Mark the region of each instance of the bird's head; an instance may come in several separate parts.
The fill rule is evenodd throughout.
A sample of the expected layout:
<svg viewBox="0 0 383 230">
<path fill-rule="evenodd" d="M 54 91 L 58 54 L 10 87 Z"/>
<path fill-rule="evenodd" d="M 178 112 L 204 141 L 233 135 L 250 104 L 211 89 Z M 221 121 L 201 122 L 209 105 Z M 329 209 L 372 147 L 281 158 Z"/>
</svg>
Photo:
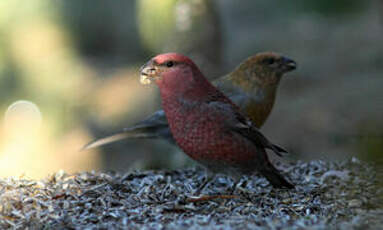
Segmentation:
<svg viewBox="0 0 383 230">
<path fill-rule="evenodd" d="M 272 52 L 262 52 L 250 57 L 243 62 L 237 67 L 235 71 L 231 73 L 233 80 L 241 82 L 247 84 L 253 82 L 261 86 L 273 84 L 278 84 L 281 77 L 286 73 L 296 69 L 297 65 L 295 61 L 280 54 Z"/>
<path fill-rule="evenodd" d="M 140 82 L 143 84 L 149 84 L 154 80 L 160 88 L 172 90 L 173 92 L 178 91 L 185 91 L 191 87 L 194 83 L 204 81 L 206 81 L 198 68 L 191 59 L 183 55 L 175 53 L 164 53 L 156 56 L 146 63 L 140 70 Z"/>
<path fill-rule="evenodd" d="M 156 56 L 149 61 L 141 67 L 140 72 L 140 80 L 142 84 L 150 84 L 153 80 L 160 84 L 162 81 L 169 82 L 169 80 L 174 81 L 186 81 L 185 76 L 187 77 L 191 73 L 197 69 L 198 69 L 191 59 L 183 55 L 175 53 L 167 53 L 161 54 Z"/>
</svg>

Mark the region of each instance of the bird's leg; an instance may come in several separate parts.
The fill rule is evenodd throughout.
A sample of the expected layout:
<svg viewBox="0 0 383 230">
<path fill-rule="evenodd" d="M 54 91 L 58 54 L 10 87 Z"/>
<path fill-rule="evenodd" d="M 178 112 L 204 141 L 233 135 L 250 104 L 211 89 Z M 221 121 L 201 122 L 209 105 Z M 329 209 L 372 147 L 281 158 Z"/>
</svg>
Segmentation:
<svg viewBox="0 0 383 230">
<path fill-rule="evenodd" d="M 242 175 L 238 174 L 233 174 L 232 177 L 233 181 L 233 185 L 231 186 L 230 193 L 232 195 L 234 195 L 235 191 L 237 188 L 241 189 L 241 186 L 245 183 L 246 185 L 246 180 L 242 180 Z"/>
<path fill-rule="evenodd" d="M 229 189 L 231 195 L 233 195 L 237 187 L 240 183 L 241 182 L 241 178 L 240 177 L 238 178 L 234 178 L 234 181 L 232 187 L 231 185 L 230 191 Z"/>
<path fill-rule="evenodd" d="M 231 199 L 238 198 L 238 197 L 234 195 L 234 191 L 238 183 L 240 182 L 240 176 L 239 179 L 235 180 L 234 185 L 235 186 L 232 186 L 230 194 L 224 195 L 226 194 L 214 195 L 201 195 L 197 197 L 191 197 L 187 199 L 187 202 L 200 202 L 213 200 L 218 199 Z M 216 175 L 211 173 L 212 172 L 207 171 L 206 175 L 206 179 L 200 186 L 197 191 L 199 193 L 212 181 L 216 178 Z"/>
<path fill-rule="evenodd" d="M 216 175 L 207 170 L 205 170 L 205 180 L 198 188 L 196 192 L 198 194 L 200 194 L 207 185 L 216 178 Z"/>
</svg>

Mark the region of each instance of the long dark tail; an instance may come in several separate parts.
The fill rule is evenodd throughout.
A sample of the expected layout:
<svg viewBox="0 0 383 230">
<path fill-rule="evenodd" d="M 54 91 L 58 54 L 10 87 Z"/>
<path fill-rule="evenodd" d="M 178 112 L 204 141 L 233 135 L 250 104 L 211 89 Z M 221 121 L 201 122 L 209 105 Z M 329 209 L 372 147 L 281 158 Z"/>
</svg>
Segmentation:
<svg viewBox="0 0 383 230">
<path fill-rule="evenodd" d="M 284 188 L 293 189 L 295 186 L 286 180 L 274 166 L 269 162 L 267 162 L 266 166 L 265 166 L 259 170 L 263 176 L 265 176 L 268 181 L 276 188 Z"/>
<path fill-rule="evenodd" d="M 167 140 L 172 143 L 175 143 L 169 128 L 164 111 L 160 110 L 138 123 L 133 126 L 126 128 L 119 132 L 102 138 L 97 139 L 89 143 L 82 148 L 82 150 L 85 150 L 93 148 L 98 147 L 118 141 L 125 139 L 133 139 L 144 138 L 148 139 L 155 138 L 162 138 Z"/>
</svg>

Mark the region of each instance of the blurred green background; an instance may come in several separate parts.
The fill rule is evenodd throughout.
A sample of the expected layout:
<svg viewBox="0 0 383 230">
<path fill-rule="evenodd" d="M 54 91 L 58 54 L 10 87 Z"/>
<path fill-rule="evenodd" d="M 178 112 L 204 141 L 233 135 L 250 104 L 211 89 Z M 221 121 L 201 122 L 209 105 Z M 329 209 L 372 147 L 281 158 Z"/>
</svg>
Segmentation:
<svg viewBox="0 0 383 230">
<path fill-rule="evenodd" d="M 285 147 L 291 152 L 289 160 L 302 159 L 342 159 L 354 156 L 383 164 L 383 1 L 375 0 L 306 0 L 284 1 L 250 0 L 235 1 L 223 0 L 139 0 L 135 1 L 65 0 L 0 0 L 0 106 L 3 116 L 0 134 L 0 176 L 19 176 L 24 173 L 29 177 L 40 177 L 62 169 L 71 172 L 96 169 L 125 171 L 134 168 L 177 168 L 191 163 L 178 149 L 160 140 L 138 140 L 124 141 L 91 151 L 79 152 L 81 147 L 94 138 L 109 134 L 135 123 L 160 108 L 158 92 L 155 86 L 145 87 L 139 84 L 138 68 L 154 55 L 163 52 L 176 51 L 192 57 L 206 75 L 212 78 L 225 74 L 247 57 L 261 51 L 274 51 L 282 53 L 298 62 L 298 69 L 282 80 L 274 110 L 262 130 L 269 138 Z"/>
</svg>

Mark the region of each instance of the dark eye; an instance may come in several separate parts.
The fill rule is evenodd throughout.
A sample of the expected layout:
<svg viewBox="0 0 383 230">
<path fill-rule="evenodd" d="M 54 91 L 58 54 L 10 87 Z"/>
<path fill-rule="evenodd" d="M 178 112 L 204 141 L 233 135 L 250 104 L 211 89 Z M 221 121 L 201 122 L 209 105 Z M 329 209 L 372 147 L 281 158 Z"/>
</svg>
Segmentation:
<svg viewBox="0 0 383 230">
<path fill-rule="evenodd" d="M 269 65 L 271 65 L 276 61 L 272 58 L 268 58 L 264 60 L 265 63 Z"/>
<path fill-rule="evenodd" d="M 166 61 L 166 66 L 169 67 L 170 67 L 174 66 L 174 62 L 172 61 L 168 61 L 167 63 Z"/>
</svg>

